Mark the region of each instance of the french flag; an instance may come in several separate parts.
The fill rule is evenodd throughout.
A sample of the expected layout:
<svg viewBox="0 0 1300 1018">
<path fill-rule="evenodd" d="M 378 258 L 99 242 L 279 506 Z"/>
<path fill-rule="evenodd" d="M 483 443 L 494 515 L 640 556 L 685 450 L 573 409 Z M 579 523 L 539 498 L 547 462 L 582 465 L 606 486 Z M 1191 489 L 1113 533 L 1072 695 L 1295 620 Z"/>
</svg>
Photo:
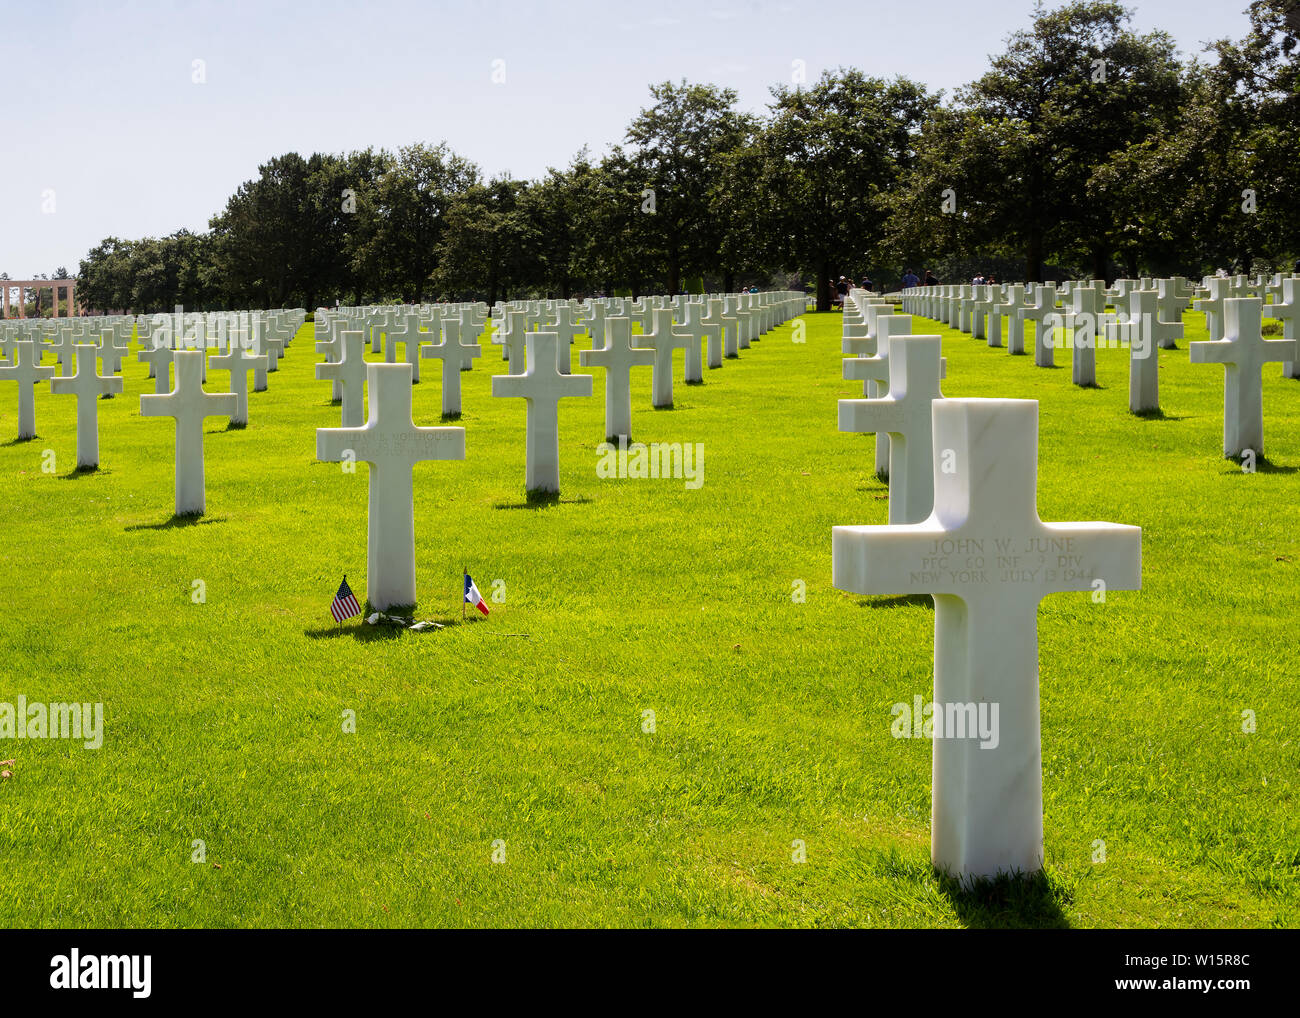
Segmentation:
<svg viewBox="0 0 1300 1018">
<path fill-rule="evenodd" d="M 478 588 L 468 573 L 464 573 L 464 599 L 465 603 L 473 605 L 485 616 L 489 615 L 489 610 Z"/>
</svg>

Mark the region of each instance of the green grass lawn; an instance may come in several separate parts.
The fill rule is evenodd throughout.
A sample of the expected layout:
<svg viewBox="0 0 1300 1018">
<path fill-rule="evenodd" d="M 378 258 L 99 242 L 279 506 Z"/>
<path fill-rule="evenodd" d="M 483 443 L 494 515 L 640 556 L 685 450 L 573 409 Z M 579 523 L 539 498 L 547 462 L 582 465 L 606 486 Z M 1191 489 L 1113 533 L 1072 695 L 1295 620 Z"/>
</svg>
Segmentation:
<svg viewBox="0 0 1300 1018">
<path fill-rule="evenodd" d="M 596 371 L 595 398 L 561 403 L 561 501 L 537 506 L 524 499 L 524 401 L 490 397 L 490 373 L 505 370 L 496 346 L 463 377 L 467 460 L 415 467 L 418 614 L 450 623 L 426 634 L 333 624 L 327 610 L 342 573 L 365 595 L 367 469 L 315 462 L 315 429 L 340 424 L 328 384 L 313 380 L 312 325 L 303 328 L 265 393 L 252 394 L 247 431 L 210 418 L 206 438 L 208 515 L 195 525 L 173 525 L 173 422 L 139 417 L 139 395 L 154 388 L 132 354 L 123 397 L 101 401 L 101 470 L 75 475 L 75 399 L 37 393 L 38 440 L 16 444 L 16 387 L 0 383 L 1 556 L 0 699 L 103 701 L 106 732 L 98 752 L 67 741 L 0 741 L 14 776 L 0 782 L 0 921 L 6 926 L 790 925 L 795 926 L 1295 926 L 1300 924 L 1300 686 L 1295 621 L 1300 614 L 1300 384 L 1265 368 L 1266 464 L 1253 476 L 1221 458 L 1222 367 L 1189 365 L 1186 341 L 1160 355 L 1163 420 L 1127 414 L 1127 351 L 1098 351 L 1098 389 L 1072 387 L 1066 351 L 1051 371 L 918 317 L 913 331 L 943 334 L 948 394 L 1040 400 L 1039 510 L 1044 521 L 1109 520 L 1143 527 L 1143 588 L 1093 604 L 1088 593 L 1053 595 L 1039 609 L 1046 879 L 964 893 L 929 869 L 930 744 L 891 738 L 891 704 L 931 697 L 933 613 L 927 600 L 852 596 L 831 588 L 831 526 L 887 522 L 886 488 L 873 476 L 873 438 L 836 431 L 836 401 L 862 392 L 841 378 L 840 315 L 809 315 L 803 344 L 786 324 L 693 387 L 678 383 L 672 411 L 650 410 L 650 370 L 634 372 L 633 425 L 640 441 L 704 443 L 706 481 L 598 479 L 596 445 L 603 440 L 603 373 Z M 507 599 L 486 620 L 459 621 L 462 564 L 488 596 L 501 578 Z M 417 424 L 439 423 L 439 372 L 428 362 L 414 396 Z M 1188 340 L 1205 338 L 1202 315 L 1187 314 Z M 44 450 L 56 452 L 57 474 L 41 473 Z M 1257 732 L 1242 733 L 1242 711 L 1255 711 Z M 191 600 L 194 580 L 205 581 L 206 604 Z"/>
</svg>

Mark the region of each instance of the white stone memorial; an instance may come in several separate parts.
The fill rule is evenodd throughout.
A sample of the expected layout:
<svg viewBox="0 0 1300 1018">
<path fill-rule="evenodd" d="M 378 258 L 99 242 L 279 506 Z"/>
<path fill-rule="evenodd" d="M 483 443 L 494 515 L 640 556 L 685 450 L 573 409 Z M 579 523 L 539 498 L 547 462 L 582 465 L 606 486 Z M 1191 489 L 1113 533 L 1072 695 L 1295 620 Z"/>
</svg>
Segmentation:
<svg viewBox="0 0 1300 1018">
<path fill-rule="evenodd" d="M 1158 314 L 1159 295 L 1153 290 L 1134 290 L 1129 292 L 1129 313 L 1126 325 L 1129 341 L 1130 364 L 1129 409 L 1134 414 L 1153 413 L 1159 410 L 1158 349 L 1183 337 L 1184 327 L 1182 323 L 1169 323 L 1160 320 Z"/>
<path fill-rule="evenodd" d="M 248 423 L 248 372 L 267 368 L 267 359 L 265 355 L 255 356 L 248 353 L 241 342 L 231 341 L 226 353 L 211 357 L 210 366 L 215 369 L 230 372 L 230 390 L 237 400 L 235 413 L 230 416 L 230 425 L 240 428 L 246 427 Z"/>
<path fill-rule="evenodd" d="M 653 310 L 652 318 L 653 324 L 651 331 L 640 334 L 640 345 L 654 350 L 655 355 L 652 371 L 652 405 L 657 408 L 670 408 L 674 405 L 673 388 L 673 356 L 675 350 L 685 348 L 689 340 L 674 327 L 672 309 L 662 308 Z"/>
<path fill-rule="evenodd" d="M 174 352 L 169 346 L 163 345 L 152 346 L 152 341 L 146 340 L 144 349 L 138 353 L 138 360 L 149 365 L 148 377 L 155 379 L 155 393 L 160 394 L 165 394 L 171 391 L 170 371 L 173 359 Z"/>
<path fill-rule="evenodd" d="M 889 523 L 894 524 L 921 522 L 929 515 L 933 507 L 932 424 L 931 402 L 943 398 L 939 385 L 941 365 L 941 340 L 939 336 L 895 336 L 889 342 L 887 393 L 876 399 L 839 400 L 839 431 L 872 432 L 889 435 Z M 892 317 L 911 316 L 880 316 L 878 323 Z"/>
<path fill-rule="evenodd" d="M 333 362 L 318 363 L 315 367 L 316 380 L 331 380 L 341 387 L 342 428 L 356 428 L 361 426 L 365 416 L 364 388 L 367 376 L 367 364 L 364 359 L 365 333 L 344 331 L 341 335 L 341 355 Z"/>
<path fill-rule="evenodd" d="M 637 347 L 632 344 L 631 321 L 628 317 L 607 317 L 605 321 L 604 346 L 579 352 L 580 367 L 600 367 L 605 369 L 605 424 L 606 440 L 616 444 L 621 436 L 631 443 L 631 417 L 630 372 L 633 367 L 653 366 L 655 354 L 652 349 Z"/>
<path fill-rule="evenodd" d="M 418 427 L 412 420 L 412 378 L 409 364 L 367 364 L 371 411 L 365 426 L 317 430 L 317 459 L 328 462 L 357 461 L 369 463 L 367 569 L 367 596 L 372 608 L 382 611 L 416 604 L 413 468 L 418 461 L 465 459 L 465 430 L 459 427 Z"/>
<path fill-rule="evenodd" d="M 77 469 L 95 469 L 99 466 L 98 401 L 101 395 L 124 392 L 124 379 L 112 375 L 100 376 L 97 372 L 97 346 L 90 344 L 79 344 L 75 347 L 76 371 L 72 376 L 51 379 L 51 394 L 68 394 L 77 396 Z"/>
<path fill-rule="evenodd" d="M 935 604 L 934 710 L 952 721 L 933 739 L 932 863 L 963 881 L 1009 873 L 1034 874 L 1043 864 L 1042 772 L 1038 680 L 1037 616 L 1040 599 L 1056 592 L 1136 589 L 1140 586 L 1141 528 L 1107 523 L 1042 523 L 1036 510 L 1037 400 L 947 399 L 933 401 L 934 509 L 923 523 L 832 528 L 833 585 L 858 594 L 931 594 Z M 968 725 L 981 707 L 994 722 L 995 738 L 977 739 Z"/>
<path fill-rule="evenodd" d="M 463 345 L 460 340 L 461 320 L 449 317 L 441 322 L 442 343 L 424 346 L 421 352 L 424 358 L 441 360 L 442 364 L 442 416 L 447 417 L 458 417 L 462 411 L 462 391 L 460 374 L 473 359 L 481 356 L 482 351 L 480 345 Z"/>
<path fill-rule="evenodd" d="M 492 376 L 492 389 L 494 397 L 520 397 L 526 400 L 526 490 L 531 493 L 559 493 L 559 468 L 558 405 L 560 399 L 570 397 L 591 397 L 593 379 L 588 375 L 565 375 L 558 370 L 558 336 L 553 332 L 534 332 L 527 335 L 525 370 L 520 374 Z"/>
<path fill-rule="evenodd" d="M 175 418 L 175 516 L 201 515 L 206 511 L 203 430 L 204 418 L 211 416 L 232 416 L 237 412 L 238 400 L 233 393 L 216 394 L 205 392 L 201 386 L 205 356 L 204 352 L 177 350 L 175 354 L 175 387 L 167 395 L 145 394 L 141 396 L 141 416 L 171 416 Z"/>
<path fill-rule="evenodd" d="M 1262 335 L 1262 303 L 1259 298 L 1225 298 L 1223 336 L 1220 340 L 1189 343 L 1191 363 L 1217 363 L 1225 366 L 1223 456 L 1235 459 L 1248 450 L 1260 457 L 1263 453 L 1262 367 L 1267 362 L 1297 360 L 1296 340 L 1265 340 Z"/>
<path fill-rule="evenodd" d="M 24 441 L 36 437 L 35 422 L 35 388 L 37 383 L 55 377 L 55 367 L 39 365 L 36 342 L 29 340 L 19 340 L 14 345 L 14 364 L 0 366 L 0 381 L 13 381 L 18 383 L 18 417 L 17 440 Z"/>
</svg>

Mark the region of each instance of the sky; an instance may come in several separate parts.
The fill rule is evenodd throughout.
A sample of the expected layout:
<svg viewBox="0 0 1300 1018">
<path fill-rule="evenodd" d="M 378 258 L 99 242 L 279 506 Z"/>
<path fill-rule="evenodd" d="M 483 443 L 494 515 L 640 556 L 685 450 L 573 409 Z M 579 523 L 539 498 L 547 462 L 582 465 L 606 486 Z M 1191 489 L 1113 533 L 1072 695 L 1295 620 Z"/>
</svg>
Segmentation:
<svg viewBox="0 0 1300 1018">
<path fill-rule="evenodd" d="M 0 270 L 15 279 L 70 269 L 104 237 L 162 236 L 184 227 L 198 232 L 261 163 L 284 152 L 338 152 L 444 141 L 490 175 L 503 172 L 528 179 L 567 164 L 584 144 L 597 156 L 622 140 L 628 123 L 649 100 L 649 84 L 684 78 L 734 88 L 742 108 L 761 113 L 773 84 L 790 84 L 800 66 L 811 83 L 825 70 L 849 65 L 878 76 L 904 75 L 948 93 L 979 76 L 1010 33 L 1029 25 L 1034 0 L 805 3 L 794 0 L 658 0 L 654 3 L 492 0 L 478 2 L 190 0 L 43 0 L 7 10 L 1 24 L 0 93 L 7 116 L 0 147 Z M 1245 0 L 1129 0 L 1137 31 L 1168 30 L 1186 57 L 1200 53 L 1206 41 L 1246 34 Z"/>
</svg>

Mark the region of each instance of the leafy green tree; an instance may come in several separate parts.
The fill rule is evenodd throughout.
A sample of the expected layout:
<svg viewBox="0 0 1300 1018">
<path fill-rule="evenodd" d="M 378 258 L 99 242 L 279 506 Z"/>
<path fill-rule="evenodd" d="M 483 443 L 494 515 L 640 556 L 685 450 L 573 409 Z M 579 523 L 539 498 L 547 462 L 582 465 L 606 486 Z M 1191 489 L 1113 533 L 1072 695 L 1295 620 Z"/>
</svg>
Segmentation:
<svg viewBox="0 0 1300 1018">
<path fill-rule="evenodd" d="M 776 246 L 774 254 L 784 266 L 804 268 L 816 274 L 819 311 L 830 309 L 832 278 L 865 263 L 884 240 L 888 210 L 882 198 L 911 166 L 914 154 L 914 137 L 939 100 L 922 86 L 901 77 L 892 81 L 864 76 L 860 71 L 840 68 L 837 72 L 826 72 L 812 88 L 777 87 L 772 90 L 771 119 L 762 141 L 767 158 L 762 191 L 771 211 L 769 235 Z"/>
<path fill-rule="evenodd" d="M 628 128 L 627 141 L 632 149 L 619 159 L 634 167 L 643 184 L 636 208 L 647 210 L 631 221 L 643 235 L 642 249 L 662 274 L 669 292 L 678 292 L 684 275 L 697 275 L 716 268 L 725 228 L 714 203 L 711 182 L 726 155 L 737 148 L 750 130 L 750 118 L 734 109 L 738 95 L 732 90 L 710 85 L 689 84 L 683 79 L 680 84 L 665 82 L 650 87 L 654 105 L 641 110 Z"/>
<path fill-rule="evenodd" d="M 528 256 L 534 242 L 529 219 L 522 206 L 527 183 L 500 177 L 484 183 L 474 183 L 454 199 L 448 210 L 433 283 L 439 294 L 454 300 L 480 299 L 492 304 L 508 295 L 536 272 L 536 265 Z"/>
<path fill-rule="evenodd" d="M 358 253 L 360 261 L 374 267 L 387 295 L 420 303 L 429 291 L 431 278 L 437 266 L 446 225 L 445 216 L 455 198 L 480 180 L 477 166 L 451 151 L 444 143 L 434 146 L 419 144 L 403 147 L 378 176 L 364 212 Z"/>
<path fill-rule="evenodd" d="M 917 195 L 915 202 L 894 203 L 897 209 L 919 213 L 933 225 L 935 208 L 955 217 L 943 232 L 968 249 L 979 244 L 1012 246 L 1024 252 L 1026 279 L 1041 280 L 1047 256 L 1086 257 L 1096 278 L 1105 278 L 1117 243 L 1115 225 L 1125 213 L 1120 192 L 1088 186 L 1094 172 L 1116 154 L 1177 123 L 1184 92 L 1174 44 L 1165 32 L 1136 35 L 1126 27 L 1132 14 L 1121 5 L 1103 0 L 1076 0 L 1052 11 L 1037 5 L 1031 28 L 1013 33 L 987 73 L 957 94 L 956 119 L 936 117 L 933 126 L 940 136 L 920 140 L 919 172 L 903 184 Z M 916 236 L 921 223 L 898 227 L 897 234 Z"/>
</svg>

